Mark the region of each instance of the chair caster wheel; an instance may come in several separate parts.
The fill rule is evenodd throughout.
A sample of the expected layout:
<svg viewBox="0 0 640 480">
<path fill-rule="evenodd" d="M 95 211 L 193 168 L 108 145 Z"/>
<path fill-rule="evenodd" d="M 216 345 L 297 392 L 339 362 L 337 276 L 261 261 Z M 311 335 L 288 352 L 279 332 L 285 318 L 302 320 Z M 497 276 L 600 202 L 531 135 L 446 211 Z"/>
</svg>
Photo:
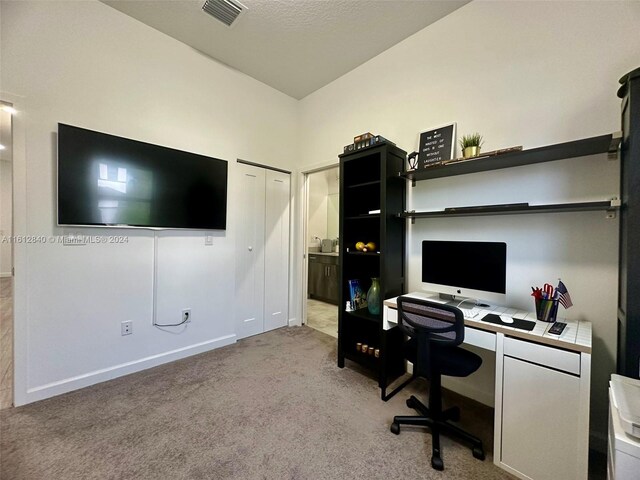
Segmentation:
<svg viewBox="0 0 640 480">
<path fill-rule="evenodd" d="M 432 456 L 431 463 L 433 469 L 441 471 L 444 469 L 444 465 L 442 459 L 439 457 Z"/>
<path fill-rule="evenodd" d="M 391 432 L 396 435 L 399 435 L 400 431 L 400 426 L 399 424 L 394 422 L 394 423 L 391 424 L 390 429 Z"/>
<path fill-rule="evenodd" d="M 414 402 L 414 399 L 411 397 L 406 400 L 406 406 L 411 409 L 415 409 L 416 405 Z"/>
<path fill-rule="evenodd" d="M 472 452 L 474 457 L 477 459 L 484 461 L 485 459 L 485 454 L 482 448 L 476 447 L 474 447 Z"/>
</svg>

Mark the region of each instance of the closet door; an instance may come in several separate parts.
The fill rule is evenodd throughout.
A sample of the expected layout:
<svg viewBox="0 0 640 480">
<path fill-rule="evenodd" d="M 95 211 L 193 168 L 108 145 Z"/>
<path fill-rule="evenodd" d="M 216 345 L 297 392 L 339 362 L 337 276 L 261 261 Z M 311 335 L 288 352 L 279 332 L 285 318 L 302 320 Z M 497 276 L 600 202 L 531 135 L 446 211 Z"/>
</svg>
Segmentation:
<svg viewBox="0 0 640 480">
<path fill-rule="evenodd" d="M 265 288 L 264 331 L 286 326 L 288 322 L 288 290 L 289 268 L 289 211 L 290 189 L 290 174 L 267 170 L 266 175 L 265 258 Z"/>
<path fill-rule="evenodd" d="M 238 220 L 236 246 L 236 293 L 235 297 L 236 325 L 237 338 L 241 339 L 264 331 L 264 309 L 265 259 L 264 255 L 265 237 L 265 169 L 238 163 L 237 167 L 240 175 L 238 190 Z"/>
</svg>

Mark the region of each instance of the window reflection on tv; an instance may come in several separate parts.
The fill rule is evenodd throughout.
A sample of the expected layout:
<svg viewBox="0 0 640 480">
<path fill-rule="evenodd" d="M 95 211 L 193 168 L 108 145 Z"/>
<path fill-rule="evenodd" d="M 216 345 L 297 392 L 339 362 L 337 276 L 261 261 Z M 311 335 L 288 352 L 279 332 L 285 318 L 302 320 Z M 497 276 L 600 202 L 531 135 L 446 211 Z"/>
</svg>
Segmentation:
<svg viewBox="0 0 640 480">
<path fill-rule="evenodd" d="M 64 124 L 58 124 L 58 225 L 98 226 L 123 226 L 157 228 L 226 229 L 227 183 L 227 162 L 222 160 L 97 132 Z"/>
</svg>

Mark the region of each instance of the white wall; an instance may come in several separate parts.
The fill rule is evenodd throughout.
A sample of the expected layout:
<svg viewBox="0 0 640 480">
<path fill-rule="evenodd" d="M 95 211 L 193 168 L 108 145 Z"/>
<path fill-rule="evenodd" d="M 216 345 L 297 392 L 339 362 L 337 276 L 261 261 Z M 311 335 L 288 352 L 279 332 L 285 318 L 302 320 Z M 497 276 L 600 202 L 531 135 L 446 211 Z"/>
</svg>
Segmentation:
<svg viewBox="0 0 640 480">
<path fill-rule="evenodd" d="M 322 239 L 327 238 L 327 196 L 329 192 L 329 186 L 326 171 L 321 171 L 310 174 L 308 178 L 309 185 L 308 208 L 308 230 L 309 236 L 308 240 L 311 246 L 319 245 L 319 241 L 314 238 L 315 237 Z"/>
<path fill-rule="evenodd" d="M 3 237 L 9 237 L 12 233 L 12 162 L 0 159 L 0 242 Z M 11 243 L 2 241 L 0 244 L 0 276 L 10 276 L 13 265 Z"/>
<path fill-rule="evenodd" d="M 355 134 L 368 131 L 384 135 L 409 152 L 417 148 L 418 132 L 451 121 L 457 121 L 459 135 L 479 131 L 486 137 L 485 150 L 520 145 L 529 148 L 618 131 L 620 104 L 615 94 L 619 77 L 638 66 L 640 9 L 639 2 L 532 2 L 474 1 L 397 45 L 301 101 L 301 138 L 307 139 L 304 159 L 310 166 L 337 155 Z M 618 220 L 606 220 L 603 213 L 584 213 L 420 220 L 409 230 L 408 249 L 409 290 L 420 289 L 420 243 L 422 239 L 498 240 L 508 242 L 508 290 L 504 303 L 531 309 L 530 287 L 563 277 L 576 306 L 566 312 L 568 317 L 588 320 L 594 323 L 591 429 L 602 448 L 607 422 L 607 379 L 615 367 Z M 419 183 L 415 189 L 408 188 L 408 209 L 425 210 L 452 206 L 523 201 L 542 203 L 604 199 L 618 193 L 618 164 L 600 156 Z"/>
<path fill-rule="evenodd" d="M 234 341 L 233 307 L 235 264 L 233 259 L 236 218 L 242 211 L 235 203 L 235 158 L 240 158 L 284 168 L 293 167 L 293 149 L 282 148 L 296 138 L 296 101 L 233 70 L 99 2 L 1 2 L 1 90 L 23 97 L 20 115 L 24 127 L 26 154 L 19 161 L 26 162 L 26 180 L 15 188 L 26 203 L 26 228 L 22 235 L 60 235 L 78 230 L 57 228 L 55 217 L 55 162 L 57 121 L 229 160 L 229 187 L 228 230 L 216 233 L 213 246 L 204 246 L 204 232 L 158 232 L 158 319 L 169 323 L 179 318 L 181 308 L 191 307 L 193 322 L 178 335 L 151 326 L 154 235 L 151 231 L 84 229 L 86 235 L 127 235 L 127 244 L 68 246 L 46 244 L 26 246 L 23 270 L 16 272 L 16 303 L 27 305 L 23 315 L 16 315 L 16 404 L 29 402 Z M 133 320 L 133 336 L 120 336 L 120 321 Z"/>
</svg>

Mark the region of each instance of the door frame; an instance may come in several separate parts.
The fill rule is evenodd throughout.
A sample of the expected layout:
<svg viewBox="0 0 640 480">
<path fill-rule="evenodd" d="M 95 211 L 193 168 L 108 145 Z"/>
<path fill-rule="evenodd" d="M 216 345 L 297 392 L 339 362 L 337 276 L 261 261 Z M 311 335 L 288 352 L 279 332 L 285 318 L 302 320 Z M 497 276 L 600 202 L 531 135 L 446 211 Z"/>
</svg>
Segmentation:
<svg viewBox="0 0 640 480">
<path fill-rule="evenodd" d="M 13 259 L 13 403 L 16 407 L 27 403 L 27 391 L 28 387 L 27 378 L 27 317 L 26 313 L 27 271 L 27 258 L 26 243 L 13 243 L 12 253 Z M 5 91 L 0 91 L 0 99 L 16 109 L 17 113 L 12 115 L 12 226 L 12 233 L 13 237 L 26 236 L 27 232 L 26 167 L 26 114 L 27 108 L 25 98 Z"/>
<path fill-rule="evenodd" d="M 310 194 L 309 181 L 309 175 L 332 169 L 339 168 L 340 162 L 327 162 L 309 169 L 301 171 L 299 175 L 300 184 L 302 187 L 302 203 L 300 223 L 302 232 L 301 231 L 302 240 L 298 258 L 302 258 L 301 296 L 299 300 L 301 304 L 301 325 L 307 325 L 307 308 L 308 286 L 308 247 L 310 242 L 308 232 L 309 192 Z"/>
</svg>

